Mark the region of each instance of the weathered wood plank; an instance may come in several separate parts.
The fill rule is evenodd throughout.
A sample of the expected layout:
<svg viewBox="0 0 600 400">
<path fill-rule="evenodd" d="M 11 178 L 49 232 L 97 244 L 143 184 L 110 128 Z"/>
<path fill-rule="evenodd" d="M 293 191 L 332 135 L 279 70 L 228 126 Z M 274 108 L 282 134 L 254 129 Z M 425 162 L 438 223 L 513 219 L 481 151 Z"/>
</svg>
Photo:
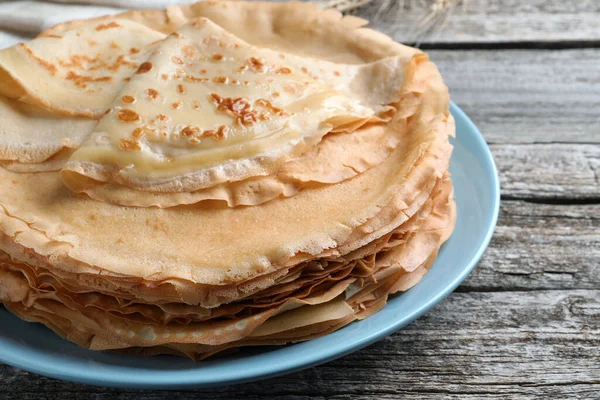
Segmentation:
<svg viewBox="0 0 600 400">
<path fill-rule="evenodd" d="M 513 198 L 558 200 L 563 199 L 580 199 L 593 201 L 600 199 L 600 145 L 596 144 L 517 144 L 513 145 L 490 145 L 499 171 L 502 195 Z"/>
<path fill-rule="evenodd" d="M 438 398 L 453 399 L 500 398 L 529 399 L 548 398 L 591 399 L 600 395 L 600 290 L 487 293 L 455 293 L 425 316 L 401 331 L 367 349 L 320 367 L 260 383 L 192 392 L 176 392 L 172 393 L 123 391 L 75 385 L 44 378 L 34 378 L 28 374 L 0 365 L 0 397 L 8 399 L 37 399 L 42 392 L 45 399 L 62 399 L 67 394 L 72 399 L 127 399 L 142 395 L 147 399 L 184 399 L 201 397 L 231 399 L 337 399 L 360 398 L 394 399 Z"/>
<path fill-rule="evenodd" d="M 429 12 L 434 0 L 391 1 L 392 5 L 404 3 L 404 8 L 400 13 L 395 6 L 375 19 L 382 1 L 375 1 L 358 10 L 356 14 L 372 21 L 374 26 L 400 41 L 411 42 L 421 38 L 423 43 L 431 44 L 440 43 L 491 43 L 536 42 L 546 43 L 566 41 L 577 41 L 595 44 L 600 40 L 600 25 L 598 21 L 600 13 L 600 4 L 595 1 L 567 0 L 536 0 L 518 1 L 496 0 L 466 0 L 460 1 L 442 34 L 431 36 L 417 35 L 416 22 Z"/>
<path fill-rule="evenodd" d="M 506 291 L 525 290 L 600 289 L 600 204 L 586 205 L 558 205 L 536 204 L 519 201 L 502 201 L 501 212 L 496 230 L 489 248 L 475 270 L 459 288 L 460 292 L 481 291 Z"/>
<path fill-rule="evenodd" d="M 600 143 L 600 74 L 600 49 L 581 49 L 568 51 L 518 50 L 428 51 L 432 59 L 438 66 L 449 88 L 452 98 L 474 121 L 489 142 L 500 143 L 563 142 L 589 142 Z"/>
</svg>

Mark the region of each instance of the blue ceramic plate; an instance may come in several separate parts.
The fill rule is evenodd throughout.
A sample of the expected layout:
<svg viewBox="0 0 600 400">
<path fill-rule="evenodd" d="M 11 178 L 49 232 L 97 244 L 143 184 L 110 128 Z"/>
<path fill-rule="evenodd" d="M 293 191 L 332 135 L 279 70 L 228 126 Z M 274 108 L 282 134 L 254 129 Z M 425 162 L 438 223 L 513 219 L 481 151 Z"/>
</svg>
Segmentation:
<svg viewBox="0 0 600 400">
<path fill-rule="evenodd" d="M 172 389 L 223 385 L 267 378 L 324 363 L 369 345 L 403 327 L 420 316 L 454 290 L 473 269 L 490 241 L 496 223 L 499 210 L 499 183 L 496 169 L 490 152 L 480 133 L 470 120 L 456 105 L 452 104 L 451 110 L 456 120 L 457 136 L 453 143 L 455 147 L 450 166 L 456 195 L 458 217 L 453 235 L 442 248 L 431 270 L 418 285 L 406 292 L 392 298 L 383 310 L 365 320 L 357 322 L 329 335 L 309 342 L 286 346 L 243 351 L 231 357 L 195 363 L 187 359 L 167 356 L 149 358 L 88 351 L 61 339 L 41 325 L 23 322 L 0 307 L 0 361 L 34 373 L 76 382 L 115 387 Z"/>
</svg>

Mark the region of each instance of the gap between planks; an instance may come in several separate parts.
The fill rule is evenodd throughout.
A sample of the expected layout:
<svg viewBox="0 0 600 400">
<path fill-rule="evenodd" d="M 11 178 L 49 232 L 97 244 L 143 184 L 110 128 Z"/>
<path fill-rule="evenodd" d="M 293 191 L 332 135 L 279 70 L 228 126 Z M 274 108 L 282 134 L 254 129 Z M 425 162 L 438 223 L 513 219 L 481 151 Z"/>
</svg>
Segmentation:
<svg viewBox="0 0 600 400">
<path fill-rule="evenodd" d="M 577 41 L 564 40 L 551 42 L 537 41 L 525 41 L 503 42 L 430 42 L 424 43 L 418 46 L 421 50 L 463 50 L 467 51 L 472 50 L 518 50 L 523 49 L 556 51 L 559 50 L 585 49 L 600 49 L 600 40 L 593 40 Z M 404 43 L 410 46 L 415 46 L 417 43 Z"/>
<path fill-rule="evenodd" d="M 575 206 L 584 205 L 600 205 L 600 196 L 596 197 L 582 198 L 565 196 L 561 197 L 560 196 L 552 197 L 535 198 L 511 195 L 501 195 L 501 201 L 512 201 L 510 200 L 522 201 L 528 203 L 536 204 L 553 205 Z"/>
</svg>

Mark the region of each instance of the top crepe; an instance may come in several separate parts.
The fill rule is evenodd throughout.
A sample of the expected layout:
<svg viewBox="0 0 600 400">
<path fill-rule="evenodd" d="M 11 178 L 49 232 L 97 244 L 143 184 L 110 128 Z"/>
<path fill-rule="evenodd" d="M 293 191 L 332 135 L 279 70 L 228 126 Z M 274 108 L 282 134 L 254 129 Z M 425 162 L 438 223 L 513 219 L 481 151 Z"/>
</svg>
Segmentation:
<svg viewBox="0 0 600 400">
<path fill-rule="evenodd" d="M 371 124 L 388 120 L 397 107 L 411 58 L 419 52 L 368 30 L 354 29 L 365 21 L 354 18 L 340 19 L 338 13 L 322 12 L 311 6 L 295 4 L 201 2 L 175 9 L 125 13 L 84 23 L 74 22 L 56 27 L 30 43 L 0 52 L 0 65 L 12 79 L 3 94 L 53 111 L 57 115 L 42 128 L 49 134 L 37 136 L 33 144 L 42 147 L 36 157 L 19 148 L 30 157 L 16 156 L 13 149 L 3 158 L 13 170 L 51 170 L 59 168 L 87 135 L 93 122 L 65 116 L 65 114 L 96 118 L 106 110 L 115 111 L 105 116 L 81 150 L 75 153 L 61 175 L 73 191 L 84 192 L 96 199 L 124 205 L 167 207 L 207 200 L 225 200 L 230 206 L 259 204 L 279 196 L 290 196 L 311 182 L 336 183 L 381 162 L 399 141 L 399 131 Z M 306 43 L 298 40 L 295 29 L 307 29 L 306 18 L 293 17 L 295 6 L 312 16 L 310 31 L 302 33 Z M 249 45 L 198 15 L 205 15 L 262 47 Z M 330 46 L 346 63 L 332 63 L 322 49 Z M 320 142 L 325 134 L 358 131 L 356 135 Z M 148 29 L 144 24 L 167 33 L 178 27 L 181 31 L 161 42 L 161 33 Z M 31 63 L 30 73 L 20 76 L 18 64 Z M 22 130 L 26 132 L 38 118 L 28 118 Z M 59 130 L 66 123 L 74 130 Z M 372 148 L 358 148 L 368 142 Z M 47 78 L 41 84 L 36 76 Z M 270 48 L 302 54 L 275 51 Z"/>
<path fill-rule="evenodd" d="M 402 89 L 411 83 L 413 58 L 418 52 L 367 30 L 355 30 L 363 22 L 299 4 L 231 3 L 202 2 L 179 8 L 180 17 L 174 19 L 174 9 L 128 13 L 85 23 L 76 22 L 54 28 L 34 41 L 0 52 L 0 63 L 9 83 L 0 93 L 54 113 L 51 121 L 36 116 L 25 118 L 21 131 L 28 132 L 39 119 L 45 124 L 33 145 L 41 147 L 36 156 L 26 149 L 11 149 L 3 158 L 14 171 L 54 170 L 70 159 L 61 174 L 64 181 L 73 191 L 83 192 L 96 199 L 124 205 L 168 207 L 208 200 L 225 200 L 229 206 L 259 204 L 279 196 L 291 196 L 311 183 L 337 183 L 382 162 L 399 142 L 403 127 L 385 126 L 402 102 Z M 290 29 L 308 29 L 305 19 L 288 15 L 297 6 L 314 16 L 305 45 Z M 346 63 L 332 63 L 322 47 L 335 47 Z M 160 20 L 179 21 L 175 24 L 157 23 L 153 27 L 164 32 L 179 28 L 167 38 L 146 26 Z M 262 47 L 246 43 L 221 27 L 229 28 Z M 17 67 L 25 62 L 31 65 L 26 75 Z M 8 99 L 7 115 L 18 115 Z M 92 120 L 106 113 L 91 133 Z M 83 147 L 71 155 L 86 136 Z M 201 17 L 197 15 L 209 15 L 216 23 Z M 65 123 L 73 130 L 60 130 Z M 274 24 L 271 30 L 265 28 L 265 23 Z M 279 25 L 283 17 L 289 24 Z"/>
<path fill-rule="evenodd" d="M 297 157 L 318 144 L 326 133 L 349 133 L 370 122 L 378 122 L 388 117 L 382 115 L 398 94 L 407 60 L 397 57 L 365 65 L 340 65 L 279 53 L 249 45 L 228 33 L 209 20 L 201 18 L 185 26 L 162 42 L 125 87 L 89 138 L 73 156 L 65 169 L 95 179 L 110 180 L 141 190 L 172 192 L 189 192 L 227 181 L 235 181 L 276 172 L 284 161 Z M 64 173 L 71 187 L 77 186 L 76 177 Z M 319 70 L 322 79 L 310 70 Z"/>
</svg>

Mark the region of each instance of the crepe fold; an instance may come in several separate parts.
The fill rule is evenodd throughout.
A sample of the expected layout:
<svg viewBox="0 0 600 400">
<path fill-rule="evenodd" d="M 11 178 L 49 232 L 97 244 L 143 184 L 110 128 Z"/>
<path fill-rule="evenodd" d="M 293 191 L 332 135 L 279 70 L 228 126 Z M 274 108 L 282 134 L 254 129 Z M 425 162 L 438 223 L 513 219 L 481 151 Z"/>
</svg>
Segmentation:
<svg viewBox="0 0 600 400">
<path fill-rule="evenodd" d="M 63 337 L 94 350 L 116 350 L 139 354 L 179 354 L 198 359 L 243 346 L 283 344 L 322 336 L 381 310 L 390 294 L 407 290 L 425 275 L 454 227 L 455 209 L 448 167 L 452 148 L 447 138 L 455 133 L 447 89 L 427 55 L 362 27 L 367 21 L 299 3 L 207 2 L 160 10 L 149 10 L 57 25 L 33 41 L 0 52 L 0 191 L 0 300 L 12 312 L 26 320 L 43 323 Z"/>
</svg>

